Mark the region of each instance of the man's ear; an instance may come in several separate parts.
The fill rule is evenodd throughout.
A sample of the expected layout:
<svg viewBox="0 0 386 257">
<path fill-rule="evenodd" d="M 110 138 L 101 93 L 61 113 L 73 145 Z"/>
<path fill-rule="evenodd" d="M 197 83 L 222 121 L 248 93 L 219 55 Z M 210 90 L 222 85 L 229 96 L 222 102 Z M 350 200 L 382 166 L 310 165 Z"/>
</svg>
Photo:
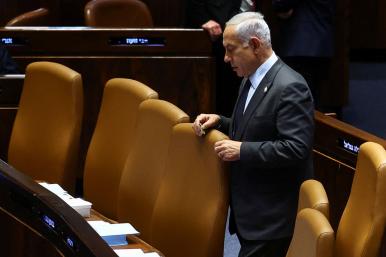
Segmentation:
<svg viewBox="0 0 386 257">
<path fill-rule="evenodd" d="M 258 50 L 261 46 L 262 44 L 261 40 L 257 37 L 251 37 L 249 41 L 249 44 L 251 48 L 252 48 L 254 52 Z"/>
</svg>

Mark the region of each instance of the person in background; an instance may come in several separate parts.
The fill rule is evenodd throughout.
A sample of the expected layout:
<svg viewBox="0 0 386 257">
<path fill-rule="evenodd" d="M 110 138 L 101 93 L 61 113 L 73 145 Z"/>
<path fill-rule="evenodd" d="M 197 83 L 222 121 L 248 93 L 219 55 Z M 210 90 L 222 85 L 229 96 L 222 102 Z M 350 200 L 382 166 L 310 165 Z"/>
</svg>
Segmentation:
<svg viewBox="0 0 386 257">
<path fill-rule="evenodd" d="M 240 79 L 233 73 L 229 66 L 223 62 L 224 50 L 222 43 L 222 35 L 225 24 L 225 22 L 238 13 L 246 11 L 252 11 L 255 9 L 254 0 L 188 0 L 187 2 L 185 27 L 194 28 L 202 28 L 207 32 L 213 42 L 213 52 L 215 57 L 216 63 L 216 112 L 226 115 L 230 115 L 232 111 L 232 107 L 236 100 L 237 92 L 237 87 L 240 83 Z"/>
<path fill-rule="evenodd" d="M 256 7 L 255 4 L 255 0 L 188 0 L 187 4 L 187 8 L 186 17 L 187 15 L 186 24 L 189 27 L 200 27 L 207 31 L 214 42 L 222 36 L 222 35 L 225 24 L 225 22 L 235 15 L 240 12 L 250 11 L 254 11 Z"/>
<path fill-rule="evenodd" d="M 272 6 L 279 20 L 278 27 L 277 52 L 289 66 L 301 74 L 306 80 L 313 94 L 316 109 L 328 112 L 332 110 L 321 102 L 320 95 L 323 84 L 328 80 L 331 60 L 334 54 L 334 30 L 335 0 L 272 0 Z"/>
<path fill-rule="evenodd" d="M 244 12 L 233 17 L 226 24 L 223 37 L 223 45 L 225 49 L 224 61 L 229 63 L 238 76 L 243 78 L 233 113 L 230 118 L 215 114 L 199 114 L 192 125 L 197 136 L 203 136 L 206 129 L 216 128 L 229 135 L 230 139 L 216 142 L 214 150 L 221 159 L 230 163 L 230 205 L 231 211 L 229 228 L 231 233 L 236 233 L 241 245 L 239 257 L 285 257 L 293 232 L 297 209 L 299 187 L 303 181 L 312 177 L 312 148 L 314 128 L 313 117 L 314 112 L 312 95 L 303 77 L 288 66 L 275 54 L 271 46 L 270 30 L 260 13 Z"/>
<path fill-rule="evenodd" d="M 0 75 L 7 74 L 15 74 L 19 73 L 18 67 L 9 54 L 6 48 L 0 44 Z"/>
</svg>

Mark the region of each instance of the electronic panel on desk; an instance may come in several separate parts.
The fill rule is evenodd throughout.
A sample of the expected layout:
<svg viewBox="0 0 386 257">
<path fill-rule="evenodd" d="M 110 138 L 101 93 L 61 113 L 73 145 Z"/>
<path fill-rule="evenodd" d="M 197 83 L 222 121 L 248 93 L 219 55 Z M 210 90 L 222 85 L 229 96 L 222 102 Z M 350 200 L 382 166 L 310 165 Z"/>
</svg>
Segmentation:
<svg viewBox="0 0 386 257">
<path fill-rule="evenodd" d="M 0 207 L 12 216 L 31 227 L 54 245 L 65 257 L 101 257 L 116 256 L 113 251 L 98 235 L 89 225 L 84 218 L 57 196 L 41 186 L 30 178 L 14 169 L 6 163 L 0 160 Z"/>
</svg>

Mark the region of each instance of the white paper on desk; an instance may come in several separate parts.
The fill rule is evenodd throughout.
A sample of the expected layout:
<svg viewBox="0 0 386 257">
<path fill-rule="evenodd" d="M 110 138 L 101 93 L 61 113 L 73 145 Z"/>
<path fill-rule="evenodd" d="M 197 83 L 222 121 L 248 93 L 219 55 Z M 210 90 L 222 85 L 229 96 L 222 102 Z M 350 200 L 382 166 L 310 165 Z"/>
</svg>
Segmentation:
<svg viewBox="0 0 386 257">
<path fill-rule="evenodd" d="M 122 235 L 136 235 L 140 233 L 129 223 L 124 223 L 112 224 L 102 221 L 88 221 L 91 226 L 96 230 L 99 235 L 103 237 L 103 236 Z"/>
<path fill-rule="evenodd" d="M 69 194 L 59 185 L 57 184 L 49 184 L 44 182 L 39 184 L 58 196 L 68 204 L 72 207 L 87 207 L 91 208 L 92 204 L 91 203 L 80 198 L 75 198 Z"/>
<path fill-rule="evenodd" d="M 92 204 L 91 203 L 80 198 L 74 198 L 70 199 L 66 200 L 66 201 L 70 206 L 74 208 L 81 207 L 86 207 L 91 208 Z"/>
<path fill-rule="evenodd" d="M 140 234 L 139 233 L 133 226 L 132 226 L 128 223 L 115 224 L 111 224 L 103 221 L 89 221 L 89 223 L 98 234 L 105 240 L 108 245 L 112 246 L 125 245 L 127 244 L 126 235 Z"/>
<path fill-rule="evenodd" d="M 42 183 L 38 183 L 42 186 L 46 188 L 46 189 L 59 196 L 64 194 L 68 194 L 67 193 L 63 188 L 62 189 L 60 185 L 56 184 L 51 184 L 43 182 Z"/>
<path fill-rule="evenodd" d="M 66 192 L 60 185 L 56 184 L 51 184 L 43 182 L 42 183 L 38 183 L 59 197 L 74 209 L 81 215 L 84 217 L 89 217 L 90 215 L 90 210 L 92 205 L 91 203 L 80 198 L 75 198 Z"/>
<path fill-rule="evenodd" d="M 73 197 L 59 185 L 57 184 L 51 184 L 43 182 L 41 183 L 39 183 L 39 184 L 59 197 L 63 200 L 66 201 L 70 199 L 73 199 Z"/>
<path fill-rule="evenodd" d="M 157 253 L 155 252 L 151 252 L 149 253 L 144 253 L 144 255 L 142 256 L 147 257 L 159 257 L 161 256 Z"/>
<path fill-rule="evenodd" d="M 90 217 L 90 212 L 92 204 L 93 203 L 91 203 L 80 198 L 73 198 L 71 199 L 64 199 L 64 201 L 68 204 L 80 214 L 81 216 L 86 217 Z"/>
<path fill-rule="evenodd" d="M 140 249 L 118 249 L 113 251 L 120 257 L 137 257 L 144 256 L 144 254 L 142 250 Z"/>
</svg>

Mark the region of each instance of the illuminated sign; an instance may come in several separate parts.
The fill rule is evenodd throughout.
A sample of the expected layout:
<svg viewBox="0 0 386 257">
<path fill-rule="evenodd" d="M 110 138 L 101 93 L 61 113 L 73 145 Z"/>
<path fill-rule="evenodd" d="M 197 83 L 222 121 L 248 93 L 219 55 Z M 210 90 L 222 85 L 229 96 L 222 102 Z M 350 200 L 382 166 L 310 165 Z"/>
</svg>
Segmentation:
<svg viewBox="0 0 386 257">
<path fill-rule="evenodd" d="M 163 38 L 157 38 L 137 37 L 114 37 L 109 39 L 109 43 L 110 45 L 121 46 L 141 46 L 156 47 L 160 47 L 165 46 L 165 39 Z"/>
<path fill-rule="evenodd" d="M 46 215 L 43 215 L 42 218 L 43 222 L 49 227 L 53 229 L 55 229 L 56 228 L 55 223 L 53 220 Z"/>
<path fill-rule="evenodd" d="M 26 40 L 21 38 L 7 37 L 1 37 L 0 40 L 2 41 L 0 41 L 2 45 L 11 45 L 15 46 L 26 45 L 27 43 L 27 41 Z"/>
<path fill-rule="evenodd" d="M 1 38 L 1 40 L 2 44 L 6 45 L 11 44 L 13 44 L 13 38 Z"/>
<path fill-rule="evenodd" d="M 359 146 L 345 139 L 338 139 L 338 143 L 340 147 L 352 153 L 357 154 L 359 153 Z"/>
</svg>

